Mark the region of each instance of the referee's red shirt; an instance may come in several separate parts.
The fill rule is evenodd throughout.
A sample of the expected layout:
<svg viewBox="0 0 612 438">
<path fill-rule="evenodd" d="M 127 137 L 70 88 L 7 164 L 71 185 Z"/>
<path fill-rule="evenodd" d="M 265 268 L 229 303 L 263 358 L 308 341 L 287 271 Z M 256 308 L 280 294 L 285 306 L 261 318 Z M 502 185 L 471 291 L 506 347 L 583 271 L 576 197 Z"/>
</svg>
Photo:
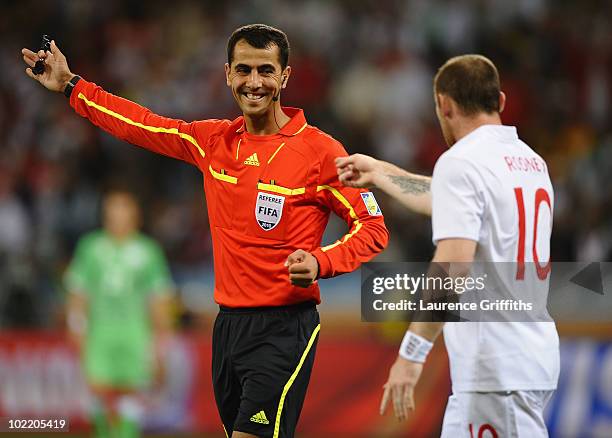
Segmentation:
<svg viewBox="0 0 612 438">
<path fill-rule="evenodd" d="M 118 138 L 158 153 L 182 160 L 198 167 L 203 174 L 214 253 L 215 299 L 218 304 L 230 307 L 249 307 L 286 305 L 312 300 L 320 302 L 319 288 L 316 283 L 306 289 L 292 286 L 284 263 L 289 255 L 298 248 L 311 252 L 319 262 L 321 279 L 352 271 L 384 249 L 388 240 L 388 232 L 372 195 L 363 190 L 343 187 L 338 180 L 333 158 L 347 155 L 342 145 L 333 138 L 307 123 L 302 110 L 291 108 L 282 108 L 291 119 L 276 135 L 250 135 L 245 129 L 243 117 L 232 120 L 202 120 L 189 123 L 160 116 L 128 100 L 112 95 L 93 83 L 80 79 L 72 93 L 69 104 L 81 115 Z M 322 247 L 321 241 L 331 210 L 346 221 L 350 228 L 348 233 L 336 242 Z"/>
</svg>

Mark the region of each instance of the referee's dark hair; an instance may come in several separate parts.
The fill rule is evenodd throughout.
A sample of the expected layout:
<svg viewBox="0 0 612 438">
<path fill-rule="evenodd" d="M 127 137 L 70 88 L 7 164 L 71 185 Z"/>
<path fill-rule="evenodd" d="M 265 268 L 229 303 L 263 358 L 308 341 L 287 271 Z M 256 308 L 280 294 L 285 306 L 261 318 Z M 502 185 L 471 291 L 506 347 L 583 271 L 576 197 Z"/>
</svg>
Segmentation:
<svg viewBox="0 0 612 438">
<path fill-rule="evenodd" d="M 236 29 L 229 38 L 227 46 L 228 63 L 231 65 L 233 58 L 234 47 L 239 41 L 244 39 L 248 44 L 256 48 L 263 49 L 275 45 L 279 48 L 279 60 L 283 70 L 287 67 L 289 59 L 289 43 L 286 34 L 282 31 L 276 28 L 263 24 L 249 24 Z"/>
<path fill-rule="evenodd" d="M 454 100 L 466 115 L 470 116 L 482 112 L 489 114 L 500 111 L 500 81 L 498 71 L 492 61 L 481 55 L 469 54 L 451 58 L 444 65 L 440 67 L 434 79 L 434 93 L 446 95 Z"/>
</svg>

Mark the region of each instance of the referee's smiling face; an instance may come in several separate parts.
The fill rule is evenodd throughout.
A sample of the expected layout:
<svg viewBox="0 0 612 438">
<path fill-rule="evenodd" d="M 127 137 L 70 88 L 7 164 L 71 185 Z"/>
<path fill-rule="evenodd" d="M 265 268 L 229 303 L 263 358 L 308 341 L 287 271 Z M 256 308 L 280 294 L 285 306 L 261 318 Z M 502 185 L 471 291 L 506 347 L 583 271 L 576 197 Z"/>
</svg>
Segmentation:
<svg viewBox="0 0 612 438">
<path fill-rule="evenodd" d="M 234 47 L 232 65 L 225 64 L 227 84 L 231 89 L 233 95 L 244 115 L 257 117 L 273 111 L 274 105 L 280 103 L 273 100 L 274 96 L 280 96 L 280 90 L 285 87 L 288 78 L 290 74 L 290 69 L 288 65 L 283 72 L 280 60 L 279 46 L 274 45 L 264 48 L 256 48 L 241 39 Z"/>
</svg>

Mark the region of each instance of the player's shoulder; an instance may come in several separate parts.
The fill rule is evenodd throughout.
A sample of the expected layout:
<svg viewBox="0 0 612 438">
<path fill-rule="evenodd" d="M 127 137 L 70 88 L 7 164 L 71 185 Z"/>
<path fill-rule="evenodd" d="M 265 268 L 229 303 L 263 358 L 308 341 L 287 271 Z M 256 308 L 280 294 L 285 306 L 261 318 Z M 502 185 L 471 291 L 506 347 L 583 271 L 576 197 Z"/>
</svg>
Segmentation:
<svg viewBox="0 0 612 438">
<path fill-rule="evenodd" d="M 152 237 L 141 232 L 137 232 L 131 239 L 129 244 L 125 248 L 125 253 L 129 259 L 138 260 L 140 264 L 150 266 L 159 266 L 160 262 L 163 266 L 167 261 L 162 247 L 160 243 Z"/>
<path fill-rule="evenodd" d="M 76 245 L 75 257 L 89 257 L 104 251 L 105 242 L 107 241 L 106 233 L 101 229 L 97 229 L 86 233 L 79 238 Z"/>
<path fill-rule="evenodd" d="M 162 251 L 162 248 L 159 242 L 153 237 L 139 231 L 134 237 L 134 242 L 145 250 L 149 251 L 154 252 Z"/>
<path fill-rule="evenodd" d="M 437 160 L 433 170 L 433 177 L 435 182 L 445 181 L 449 182 L 468 181 L 481 181 L 481 164 L 478 160 L 482 153 L 473 147 L 473 141 L 461 143 L 457 149 L 458 143 L 443 153 Z"/>
<path fill-rule="evenodd" d="M 525 142 L 523 140 L 519 139 L 517 143 L 517 146 L 525 156 L 531 156 L 545 162 L 544 158 L 539 154 L 529 145 Z"/>
<path fill-rule="evenodd" d="M 453 146 L 442 153 L 436 162 L 434 169 L 437 168 L 462 168 L 472 160 L 469 159 L 470 155 L 464 150 L 458 150 Z"/>
<path fill-rule="evenodd" d="M 440 157 L 439 162 L 443 164 L 448 161 L 462 161 L 466 167 L 486 167 L 499 156 L 510 150 L 514 150 L 523 146 L 528 149 L 530 148 L 518 138 L 515 127 L 502 125 L 484 125 L 479 127 L 460 139 L 444 153 Z"/>
<path fill-rule="evenodd" d="M 467 135 L 458 141 L 444 153 L 441 155 L 449 159 L 473 160 L 481 156 L 482 149 L 490 145 L 490 141 L 488 141 L 487 137 L 481 134 L 473 133 L 471 135 Z"/>
<path fill-rule="evenodd" d="M 223 135 L 232 129 L 232 126 L 236 126 L 235 131 L 242 124 L 236 121 L 243 118 L 241 117 L 234 120 L 222 119 L 208 119 L 198 120 L 193 123 L 197 131 L 201 132 L 205 132 L 207 135 L 212 136 L 219 135 L 217 136 Z"/>
<path fill-rule="evenodd" d="M 339 156 L 343 156 L 347 154 L 345 149 L 341 142 L 336 139 L 316 126 L 308 125 L 305 129 L 301 136 L 302 141 L 312 149 L 314 153 L 320 156 L 331 156 L 335 157 Z"/>
<path fill-rule="evenodd" d="M 78 242 L 78 246 L 83 247 L 89 247 L 98 244 L 106 239 L 106 233 L 101 229 L 97 229 L 86 233 L 79 238 Z"/>
</svg>

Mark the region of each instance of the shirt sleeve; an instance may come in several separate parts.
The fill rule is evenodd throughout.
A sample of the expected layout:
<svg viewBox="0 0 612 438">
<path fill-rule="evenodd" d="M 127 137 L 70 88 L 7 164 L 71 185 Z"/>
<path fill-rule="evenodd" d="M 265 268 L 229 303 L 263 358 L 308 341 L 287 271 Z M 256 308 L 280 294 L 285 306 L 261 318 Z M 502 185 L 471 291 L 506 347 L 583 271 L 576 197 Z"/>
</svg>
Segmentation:
<svg viewBox="0 0 612 438">
<path fill-rule="evenodd" d="M 149 295 L 158 295 L 167 293 L 174 286 L 171 277 L 167 262 L 162 249 L 159 245 L 152 241 L 149 253 L 149 262 L 147 266 L 146 281 L 145 289 Z"/>
<path fill-rule="evenodd" d="M 389 236 L 382 213 L 372 193 L 367 191 L 343 186 L 338 179 L 334 159 L 339 156 L 348 156 L 341 144 L 335 142 L 332 150 L 321 163 L 321 175 L 320 182 L 317 188 L 317 200 L 330 209 L 347 223 L 349 227 L 349 232 L 336 242 L 326 246 L 318 248 L 312 252 L 318 261 L 320 278 L 327 278 L 353 271 L 359 267 L 362 263 L 370 260 L 387 246 Z"/>
<path fill-rule="evenodd" d="M 80 79 L 71 93 L 70 104 L 78 114 L 88 119 L 94 124 L 114 136 L 125 141 L 163 155 L 182 160 L 195 165 L 201 163 L 206 154 L 205 145 L 211 133 L 222 121 L 213 119 L 187 123 L 181 120 L 163 117 L 153 113 L 148 109 L 126 99 L 114 95 L 105 91 L 94 83 Z"/>
<path fill-rule="evenodd" d="M 451 238 L 461 238 L 478 241 L 485 207 L 481 178 L 474 167 L 467 161 L 455 157 L 442 156 L 437 162 L 433 173 L 431 189 L 432 193 L 432 217 L 433 239 L 434 244 L 441 240 Z"/>
<path fill-rule="evenodd" d="M 90 238 L 84 237 L 79 240 L 73 257 L 64 275 L 64 283 L 69 293 L 81 293 L 86 294 L 91 291 L 91 281 L 90 264 L 89 259 L 90 255 L 89 244 Z"/>
</svg>

